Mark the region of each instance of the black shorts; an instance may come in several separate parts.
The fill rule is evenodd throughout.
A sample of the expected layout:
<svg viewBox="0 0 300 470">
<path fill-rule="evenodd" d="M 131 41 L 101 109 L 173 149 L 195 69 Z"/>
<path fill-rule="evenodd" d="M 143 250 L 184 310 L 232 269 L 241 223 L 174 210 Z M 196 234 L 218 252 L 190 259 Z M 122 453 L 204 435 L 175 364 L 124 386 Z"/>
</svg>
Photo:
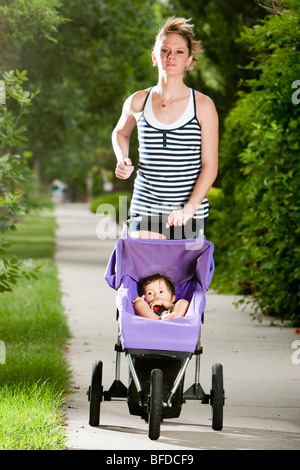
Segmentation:
<svg viewBox="0 0 300 470">
<path fill-rule="evenodd" d="M 168 239 L 190 239 L 197 238 L 205 234 L 206 222 L 207 218 L 201 219 L 197 219 L 193 218 L 188 220 L 184 226 L 172 226 L 168 228 L 166 226 L 168 215 L 149 216 L 137 214 L 131 214 L 131 219 L 138 217 L 143 219 L 140 221 L 135 221 L 130 223 L 129 228 L 129 232 L 143 231 L 159 233 L 164 235 Z"/>
</svg>

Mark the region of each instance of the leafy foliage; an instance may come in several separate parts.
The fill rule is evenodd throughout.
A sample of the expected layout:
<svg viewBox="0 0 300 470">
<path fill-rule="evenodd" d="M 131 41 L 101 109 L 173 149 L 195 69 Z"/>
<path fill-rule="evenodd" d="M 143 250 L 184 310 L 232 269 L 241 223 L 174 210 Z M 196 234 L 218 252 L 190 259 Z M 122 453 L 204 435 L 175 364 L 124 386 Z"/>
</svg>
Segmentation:
<svg viewBox="0 0 300 470">
<path fill-rule="evenodd" d="M 243 30 L 241 40 L 248 43 L 254 57 L 248 68 L 256 73 L 256 79 L 246 80 L 247 91 L 240 92 L 239 99 L 226 120 L 225 131 L 221 144 L 221 170 L 224 174 L 223 185 L 222 217 L 214 222 L 214 232 L 221 282 L 225 286 L 229 277 L 232 281 L 232 286 L 240 293 L 251 294 L 255 301 L 255 309 L 267 314 L 287 319 L 295 323 L 300 321 L 299 307 L 300 293 L 299 287 L 300 263 L 299 233 L 300 228 L 299 187 L 300 176 L 299 145 L 300 106 L 292 101 L 293 90 L 292 85 L 300 75 L 299 58 L 300 21 L 300 6 L 296 0 L 287 0 L 284 5 L 276 1 L 277 10 L 266 17 L 260 24 Z"/>
<path fill-rule="evenodd" d="M 26 214 L 28 208 L 26 190 L 33 186 L 34 174 L 28 163 L 24 149 L 28 145 L 27 128 L 27 123 L 32 101 L 41 90 L 38 86 L 30 90 L 25 90 L 25 82 L 28 82 L 27 71 L 12 70 L 8 66 L 20 61 L 21 48 L 25 43 L 45 37 L 49 41 L 55 42 L 54 34 L 60 24 L 65 22 L 56 9 L 61 3 L 57 0 L 41 0 L 37 1 L 21 0 L 11 0 L 8 5 L 4 0 L 0 0 L 0 10 L 1 26 L 0 30 L 1 60 L 0 69 L 1 73 L 0 118 L 0 258 L 0 292 L 11 291 L 13 286 L 17 283 L 20 277 L 36 277 L 39 268 L 18 260 L 16 256 L 8 259 L 7 254 L 10 243 L 4 235 L 9 232 L 16 230 L 16 223 L 18 219 Z"/>
<path fill-rule="evenodd" d="M 97 150 L 104 147 L 110 149 L 109 157 L 104 165 L 109 169 L 115 168 L 115 158 L 111 149 L 111 132 L 118 119 L 124 99 L 140 87 L 151 86 L 155 71 L 152 66 L 150 52 L 157 25 L 157 20 L 153 2 L 136 0 L 128 2 L 124 0 L 92 0 L 88 2 L 77 0 L 65 0 L 60 7 L 61 14 L 66 20 L 61 26 L 55 36 L 58 42 L 55 46 L 44 38 L 37 43 L 26 43 L 22 50 L 21 67 L 30 70 L 31 88 L 41 86 L 42 92 L 37 99 L 33 111 L 28 120 L 28 127 L 35 168 L 47 184 L 55 178 L 63 179 L 72 188 L 85 184 L 85 179 L 90 172 L 92 165 L 97 164 Z M 43 118 L 43 126 L 35 125 Z"/>
<path fill-rule="evenodd" d="M 200 58 L 197 68 L 186 76 L 186 82 L 191 86 L 210 96 L 213 100 L 217 108 L 220 120 L 220 133 L 223 134 L 224 120 L 228 112 L 237 98 L 238 82 L 253 74 L 244 68 L 249 61 L 248 46 L 246 42 L 236 42 L 244 25 L 252 26 L 265 16 L 266 11 L 253 0 L 233 0 L 227 1 L 201 0 L 192 2 L 188 0 L 172 0 L 173 8 L 169 12 L 177 16 L 181 15 L 192 19 L 195 29 L 196 37 L 202 40 L 205 54 Z M 219 178 L 223 177 L 220 173 Z"/>
<path fill-rule="evenodd" d="M 7 102 L 12 98 L 19 107 L 18 113 L 14 113 L 6 104 L 2 104 L 0 110 L 0 217 L 0 255 L 2 259 L 2 265 L 0 265 L 0 292 L 11 291 L 12 285 L 16 284 L 19 277 L 35 277 L 39 268 L 32 268 L 23 264 L 16 258 L 7 259 L 5 255 L 6 251 L 10 244 L 3 235 L 6 232 L 15 230 L 15 224 L 18 217 L 25 214 L 27 207 L 22 198 L 24 186 L 28 180 L 33 178 L 32 172 L 20 155 L 13 153 L 17 148 L 23 145 L 28 140 L 25 134 L 26 128 L 20 122 L 22 116 L 28 113 L 33 97 L 39 92 L 31 93 L 23 89 L 23 84 L 27 80 L 26 71 L 21 72 L 17 71 L 4 72 L 3 76 Z"/>
<path fill-rule="evenodd" d="M 59 25 L 65 21 L 59 13 L 58 9 L 61 4 L 60 0 L 11 0 L 8 2 L 5 0 L 0 0 L 0 19 L 1 23 L 0 32 L 1 56 L 1 62 L 0 66 L 1 72 L 10 68 L 13 62 L 15 63 L 19 56 L 23 45 L 28 42 L 40 40 L 43 38 L 55 42 L 55 34 Z"/>
</svg>

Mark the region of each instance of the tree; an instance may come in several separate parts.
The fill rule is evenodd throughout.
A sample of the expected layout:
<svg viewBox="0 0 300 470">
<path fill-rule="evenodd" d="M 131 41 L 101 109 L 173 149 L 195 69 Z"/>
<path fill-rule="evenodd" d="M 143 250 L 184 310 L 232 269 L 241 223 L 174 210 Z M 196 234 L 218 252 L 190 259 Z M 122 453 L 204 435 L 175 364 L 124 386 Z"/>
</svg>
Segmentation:
<svg viewBox="0 0 300 470">
<path fill-rule="evenodd" d="M 186 80 L 187 84 L 209 95 L 216 104 L 220 120 L 220 135 L 223 131 L 225 118 L 237 98 L 238 85 L 241 79 L 245 79 L 251 72 L 243 68 L 250 62 L 247 43 L 243 42 L 236 42 L 244 25 L 252 26 L 260 21 L 266 14 L 265 10 L 252 0 L 241 1 L 237 0 L 224 1 L 214 0 L 201 0 L 194 2 L 187 0 L 173 0 L 170 4 L 169 13 L 177 16 L 181 15 L 191 19 L 194 25 L 196 37 L 202 41 L 204 48 L 204 54 L 195 70 L 187 75 Z"/>
<path fill-rule="evenodd" d="M 28 42 L 32 42 L 40 40 L 44 38 L 48 41 L 56 42 L 54 36 L 60 24 L 64 22 L 63 17 L 59 14 L 58 9 L 61 5 L 61 0 L 11 0 L 8 2 L 5 0 L 0 0 L 0 37 L 1 55 L 0 72 L 14 68 L 19 62 L 20 53 L 24 44 Z"/>
<path fill-rule="evenodd" d="M 221 144 L 221 156 L 227 163 L 222 185 L 223 189 L 220 217 L 215 223 L 213 231 L 220 278 L 230 278 L 237 292 L 250 294 L 254 300 L 255 309 L 267 314 L 290 320 L 296 324 L 300 322 L 299 307 L 300 250 L 299 246 L 300 216 L 299 199 L 300 165 L 299 160 L 299 140 L 300 110 L 297 92 L 294 88 L 300 76 L 299 55 L 300 33 L 300 7 L 297 0 L 287 0 L 283 3 L 273 0 L 273 7 L 262 23 L 251 28 L 244 28 L 240 39 L 249 45 L 253 58 L 247 69 L 256 73 L 256 78 L 247 80 L 244 84 L 249 90 L 239 92 L 239 99 L 226 120 L 224 135 Z M 237 157 L 239 164 L 239 171 L 231 172 Z"/>
<path fill-rule="evenodd" d="M 45 39 L 35 43 L 27 43 L 22 50 L 22 67 L 29 70 L 31 87 L 40 86 L 42 91 L 36 100 L 29 122 L 30 149 L 34 155 L 34 167 L 44 181 L 48 182 L 57 177 L 64 179 L 69 184 L 83 184 L 87 175 L 91 170 L 98 148 L 111 148 L 111 132 L 118 118 L 123 100 L 138 87 L 150 86 L 153 72 L 150 51 L 157 24 L 155 2 L 135 0 L 130 2 L 113 0 L 92 0 L 88 2 L 82 2 L 78 0 L 65 0 L 60 10 L 61 15 L 67 19 L 56 34 L 57 43 L 55 47 Z M 115 164 L 115 160 L 111 150 L 109 159 Z M 109 160 L 106 165 L 112 165 Z"/>
<path fill-rule="evenodd" d="M 13 70 L 5 71 L 5 67 L 9 67 L 18 59 L 23 40 L 32 40 L 36 35 L 43 34 L 49 38 L 59 21 L 53 4 L 59 2 L 52 2 L 45 0 L 38 2 L 29 2 L 25 0 L 12 0 L 8 6 L 1 0 L 0 5 L 0 37 L 2 60 L 0 67 L 2 78 L 1 83 L 0 118 L 0 254 L 1 258 L 0 271 L 0 292 L 10 291 L 20 276 L 35 276 L 39 268 L 27 268 L 15 258 L 10 259 L 6 256 L 9 243 L 4 235 L 8 232 L 14 230 L 18 217 L 26 213 L 27 207 L 24 197 L 25 187 L 33 178 L 32 171 L 28 165 L 26 159 L 21 151 L 27 143 L 26 128 L 23 117 L 28 115 L 33 98 L 38 94 L 39 89 L 31 92 L 23 88 L 28 79 L 26 71 Z"/>
</svg>

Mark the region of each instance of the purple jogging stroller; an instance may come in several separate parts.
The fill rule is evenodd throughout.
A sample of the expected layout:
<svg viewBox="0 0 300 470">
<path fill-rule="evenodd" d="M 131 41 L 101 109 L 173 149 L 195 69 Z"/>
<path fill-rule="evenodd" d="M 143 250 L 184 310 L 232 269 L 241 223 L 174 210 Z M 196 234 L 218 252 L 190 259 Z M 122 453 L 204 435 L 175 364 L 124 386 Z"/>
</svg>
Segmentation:
<svg viewBox="0 0 300 470">
<path fill-rule="evenodd" d="M 159 439 L 161 420 L 179 417 L 182 405 L 187 399 L 200 400 L 203 404 L 211 404 L 212 416 L 212 429 L 221 430 L 223 426 L 223 409 L 224 401 L 223 378 L 223 369 L 221 364 L 213 364 L 212 369 L 212 386 L 209 394 L 205 393 L 200 384 L 200 355 L 203 351 L 201 344 L 201 326 L 203 322 L 206 300 L 205 296 L 214 273 L 213 244 L 202 237 L 192 239 L 166 240 L 131 238 L 125 232 L 118 240 L 107 267 L 105 278 L 110 287 L 116 290 L 118 333 L 116 349 L 116 369 L 115 380 L 108 391 L 103 391 L 102 380 L 102 361 L 93 361 L 92 376 L 88 394 L 90 403 L 89 424 L 98 427 L 100 420 L 100 405 L 102 400 L 109 400 L 122 397 L 127 399 L 130 414 L 141 416 L 148 424 L 148 435 L 151 440 Z M 175 284 L 176 299 L 184 298 L 189 301 L 189 309 L 184 317 L 160 321 L 145 318 L 135 315 L 132 302 L 138 295 L 138 283 L 140 279 L 156 273 L 166 276 Z M 186 369 L 193 355 L 195 355 L 195 382 L 183 393 L 183 386 Z M 129 367 L 129 383 L 127 388 L 120 380 L 120 361 L 121 353 L 125 353 Z"/>
</svg>

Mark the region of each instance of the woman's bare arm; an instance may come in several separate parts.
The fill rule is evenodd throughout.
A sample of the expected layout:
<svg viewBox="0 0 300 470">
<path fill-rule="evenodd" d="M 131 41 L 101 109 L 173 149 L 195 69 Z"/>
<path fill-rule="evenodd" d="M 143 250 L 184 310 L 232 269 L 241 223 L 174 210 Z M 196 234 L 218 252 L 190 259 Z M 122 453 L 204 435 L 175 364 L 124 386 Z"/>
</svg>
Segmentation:
<svg viewBox="0 0 300 470">
<path fill-rule="evenodd" d="M 123 179 L 129 178 L 134 170 L 129 154 L 130 142 L 130 137 L 133 130 L 136 125 L 137 119 L 143 108 L 143 104 L 147 95 L 148 90 L 142 90 L 128 97 L 124 103 L 119 121 L 113 131 L 112 136 L 112 144 L 117 160 L 117 164 L 115 173 L 118 178 Z"/>
</svg>

